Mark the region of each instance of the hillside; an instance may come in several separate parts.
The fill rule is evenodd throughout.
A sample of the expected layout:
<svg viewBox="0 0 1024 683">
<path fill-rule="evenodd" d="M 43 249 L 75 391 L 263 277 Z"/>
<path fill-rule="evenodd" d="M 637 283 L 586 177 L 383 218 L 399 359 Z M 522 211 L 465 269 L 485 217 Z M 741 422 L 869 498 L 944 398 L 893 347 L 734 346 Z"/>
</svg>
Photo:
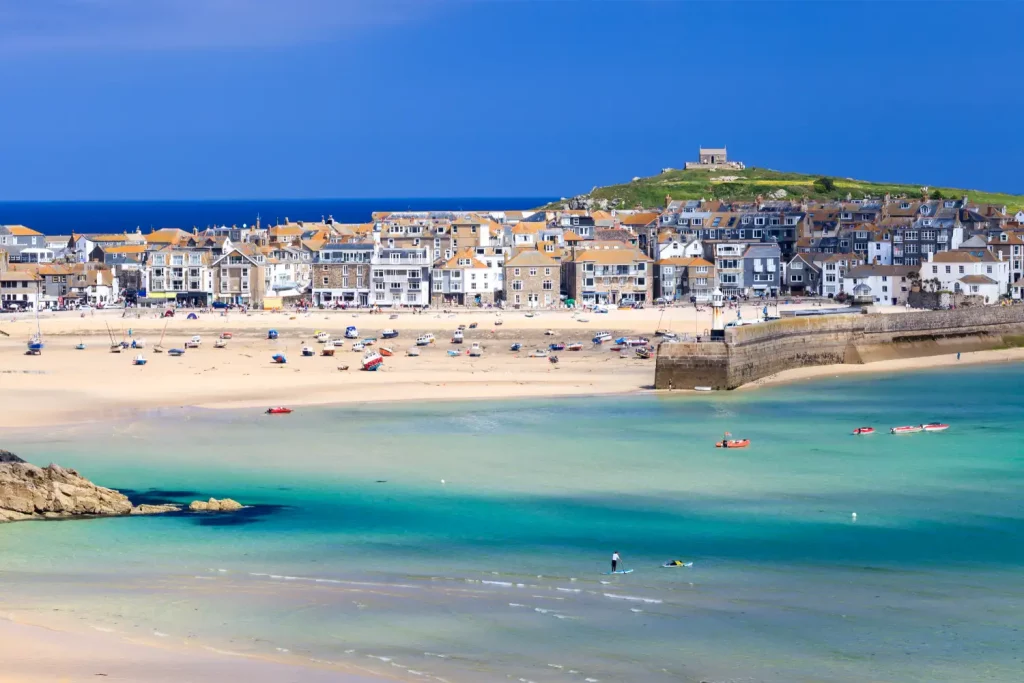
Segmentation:
<svg viewBox="0 0 1024 683">
<path fill-rule="evenodd" d="M 912 184 L 880 183 L 828 176 L 829 182 L 821 182 L 822 176 L 782 172 L 760 168 L 748 168 L 741 171 L 674 170 L 622 184 L 598 188 L 580 198 L 589 197 L 596 200 L 619 200 L 619 206 L 624 208 L 664 206 L 666 194 L 674 199 L 721 199 L 752 200 L 759 195 L 767 197 L 783 189 L 786 198 L 799 201 L 804 196 L 816 200 L 843 199 L 849 194 L 855 199 L 867 196 L 880 197 L 886 195 L 920 197 L 922 186 Z M 929 187 L 931 193 L 939 192 L 944 197 L 958 198 L 967 195 L 972 202 L 1005 205 L 1014 212 L 1024 207 L 1024 196 L 942 187 Z M 559 206 L 563 202 L 556 202 L 551 206 Z"/>
</svg>

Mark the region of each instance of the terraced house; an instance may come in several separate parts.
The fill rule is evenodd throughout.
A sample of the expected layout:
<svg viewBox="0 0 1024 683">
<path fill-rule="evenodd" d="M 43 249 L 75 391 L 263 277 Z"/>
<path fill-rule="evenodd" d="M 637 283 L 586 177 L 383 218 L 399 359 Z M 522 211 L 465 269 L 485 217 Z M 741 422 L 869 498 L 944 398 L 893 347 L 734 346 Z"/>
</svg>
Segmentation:
<svg viewBox="0 0 1024 683">
<path fill-rule="evenodd" d="M 163 302 L 197 306 L 206 306 L 213 302 L 214 290 L 214 278 L 211 266 L 214 257 L 210 251 L 190 250 L 166 247 L 152 253 L 144 271 L 144 293 L 140 292 L 140 299 L 147 299 L 154 303 Z"/>
<path fill-rule="evenodd" d="M 580 303 L 625 304 L 652 302 L 653 280 L 653 260 L 638 249 L 620 242 L 593 244 L 584 242 L 576 249 L 576 253 L 563 264 L 568 297 Z"/>
<path fill-rule="evenodd" d="M 213 297 L 215 301 L 252 307 L 263 306 L 265 293 L 265 276 L 264 272 L 265 256 L 252 244 L 238 244 L 232 246 L 212 262 L 211 270 L 213 274 Z M 269 307 L 274 308 L 281 306 L 281 301 L 273 301 Z"/>
<path fill-rule="evenodd" d="M 371 300 L 371 268 L 376 245 L 371 242 L 328 243 L 316 254 L 313 272 L 312 296 L 314 305 L 335 306 L 368 306 Z"/>
<path fill-rule="evenodd" d="M 700 302 L 710 301 L 710 297 L 715 285 L 714 264 L 700 257 L 672 257 L 656 261 L 655 266 L 655 292 L 659 298 L 670 302 L 691 299 Z"/>
<path fill-rule="evenodd" d="M 381 248 L 372 261 L 372 292 L 371 305 L 388 307 L 401 306 L 425 306 L 430 304 L 430 276 L 432 261 L 426 248 Z"/>
<path fill-rule="evenodd" d="M 534 249 L 524 249 L 504 263 L 505 296 L 508 303 L 517 308 L 534 308 L 553 305 L 560 301 L 559 290 L 560 273 L 559 264 L 544 252 Z"/>
</svg>

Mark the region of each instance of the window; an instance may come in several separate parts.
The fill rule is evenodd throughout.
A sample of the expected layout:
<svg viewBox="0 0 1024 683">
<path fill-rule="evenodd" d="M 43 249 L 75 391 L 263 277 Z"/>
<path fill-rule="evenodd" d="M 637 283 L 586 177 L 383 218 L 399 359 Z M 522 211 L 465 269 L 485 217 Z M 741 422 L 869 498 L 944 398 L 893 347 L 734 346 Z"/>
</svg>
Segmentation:
<svg viewBox="0 0 1024 683">
<path fill-rule="evenodd" d="M 672 266 L 663 266 L 661 270 L 663 275 L 672 275 L 674 272 L 674 267 Z"/>
<path fill-rule="evenodd" d="M 512 290 L 520 291 L 524 289 L 522 280 L 513 280 L 512 285 Z"/>
<path fill-rule="evenodd" d="M 756 239 L 758 239 L 762 238 L 763 232 L 763 230 L 759 229 L 753 229 L 752 232 L 752 237 Z M 741 230 L 740 238 L 744 237 L 743 236 Z"/>
<path fill-rule="evenodd" d="M 636 271 L 639 272 L 646 272 L 646 263 L 638 263 L 636 266 Z"/>
<path fill-rule="evenodd" d="M 595 286 L 595 282 L 594 278 L 585 278 L 583 281 L 583 286 L 588 288 L 592 288 Z"/>
<path fill-rule="evenodd" d="M 590 262 L 586 262 L 588 263 L 584 263 L 584 267 L 583 268 L 584 272 L 593 272 L 594 270 L 594 263 Z"/>
<path fill-rule="evenodd" d="M 960 274 L 964 274 L 965 270 L 965 267 L 963 266 L 959 266 L 958 269 L 958 273 Z"/>
<path fill-rule="evenodd" d="M 532 276 L 536 276 L 538 271 L 536 268 L 530 268 L 529 270 L 529 274 L 532 278 Z"/>
<path fill-rule="evenodd" d="M 706 266 L 698 266 L 695 271 L 699 274 L 704 274 L 708 273 L 710 267 Z"/>
<path fill-rule="evenodd" d="M 544 280 L 542 284 L 542 289 L 547 290 L 552 290 L 553 288 L 553 282 L 550 280 Z"/>
<path fill-rule="evenodd" d="M 323 286 L 328 286 L 329 282 L 329 278 L 328 277 L 324 277 L 323 276 L 322 281 Z"/>
<path fill-rule="evenodd" d="M 792 275 L 790 279 L 792 283 L 802 283 L 803 281 L 803 276 L 804 275 L 801 274 L 797 275 Z"/>
<path fill-rule="evenodd" d="M 514 268 L 513 271 L 513 275 L 516 276 L 520 276 L 521 274 L 521 272 L 520 268 Z"/>
<path fill-rule="evenodd" d="M 551 272 L 551 269 L 549 268 L 545 268 L 544 271 L 544 275 L 546 276 L 550 276 Z"/>
<path fill-rule="evenodd" d="M 992 266 L 988 266 L 987 265 L 986 270 L 988 274 L 992 274 L 993 272 L 993 268 Z"/>
<path fill-rule="evenodd" d="M 381 290 L 381 291 L 386 289 L 386 283 L 382 282 L 376 282 L 375 285 L 375 289 L 377 290 Z"/>
<path fill-rule="evenodd" d="M 722 274 L 720 278 L 722 284 L 735 284 L 737 281 L 737 276 L 734 274 Z"/>
<path fill-rule="evenodd" d="M 933 265 L 932 268 L 932 272 L 933 274 L 937 274 L 938 272 L 938 267 Z M 947 268 L 947 273 L 948 271 L 948 266 Z"/>
<path fill-rule="evenodd" d="M 635 280 L 636 287 L 646 287 L 646 278 L 641 277 L 637 277 Z"/>
<path fill-rule="evenodd" d="M 790 266 L 791 271 L 792 270 L 802 270 L 804 266 L 802 262 L 793 262 Z"/>
<path fill-rule="evenodd" d="M 763 217 L 755 217 L 754 221 L 755 225 L 762 226 L 766 225 L 765 224 L 765 218 Z"/>
</svg>

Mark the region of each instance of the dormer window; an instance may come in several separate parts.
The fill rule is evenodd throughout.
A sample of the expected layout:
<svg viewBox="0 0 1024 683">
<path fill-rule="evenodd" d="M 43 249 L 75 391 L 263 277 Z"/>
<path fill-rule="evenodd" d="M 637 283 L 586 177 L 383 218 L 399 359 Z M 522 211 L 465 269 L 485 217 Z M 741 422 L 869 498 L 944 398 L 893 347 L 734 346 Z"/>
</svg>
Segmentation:
<svg viewBox="0 0 1024 683">
<path fill-rule="evenodd" d="M 902 202 L 901 201 L 900 208 L 905 210 L 910 208 L 910 206 L 911 206 L 909 202 Z"/>
</svg>

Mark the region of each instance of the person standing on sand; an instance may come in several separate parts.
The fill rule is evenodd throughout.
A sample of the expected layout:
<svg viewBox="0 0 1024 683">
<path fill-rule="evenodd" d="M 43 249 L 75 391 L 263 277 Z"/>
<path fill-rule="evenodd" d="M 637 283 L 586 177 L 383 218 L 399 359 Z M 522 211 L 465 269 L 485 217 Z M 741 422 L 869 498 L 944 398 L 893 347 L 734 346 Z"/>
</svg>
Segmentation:
<svg viewBox="0 0 1024 683">
<path fill-rule="evenodd" d="M 613 573 L 616 571 L 621 558 L 617 551 L 613 551 L 611 562 L 611 570 Z"/>
</svg>

